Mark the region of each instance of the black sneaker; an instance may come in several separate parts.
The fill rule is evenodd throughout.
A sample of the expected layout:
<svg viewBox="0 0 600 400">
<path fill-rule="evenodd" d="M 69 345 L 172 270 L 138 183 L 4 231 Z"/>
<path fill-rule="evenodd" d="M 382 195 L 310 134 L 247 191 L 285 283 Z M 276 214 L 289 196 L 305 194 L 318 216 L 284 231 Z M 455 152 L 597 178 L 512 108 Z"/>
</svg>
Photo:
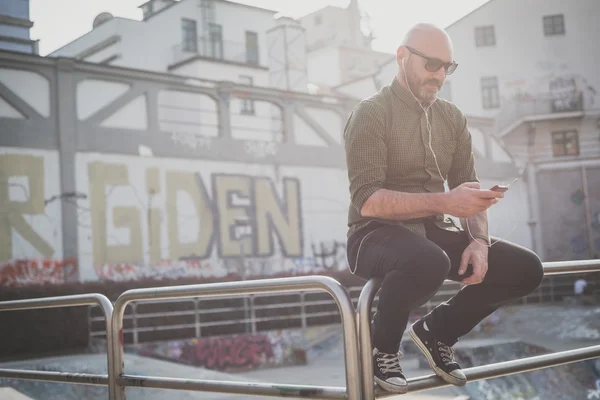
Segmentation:
<svg viewBox="0 0 600 400">
<path fill-rule="evenodd" d="M 412 339 L 426 357 L 431 367 L 435 373 L 447 382 L 457 386 L 461 386 L 465 385 L 467 381 L 466 377 L 460 368 L 454 357 L 454 353 L 451 347 L 436 339 L 432 332 L 428 328 L 426 321 L 420 320 L 410 326 L 409 333 Z"/>
<path fill-rule="evenodd" d="M 401 351 L 396 354 L 391 354 L 380 352 L 376 347 L 373 351 L 373 358 L 374 378 L 377 384 L 384 390 L 395 393 L 406 393 L 408 390 L 408 384 L 398 360 L 402 357 Z"/>
</svg>

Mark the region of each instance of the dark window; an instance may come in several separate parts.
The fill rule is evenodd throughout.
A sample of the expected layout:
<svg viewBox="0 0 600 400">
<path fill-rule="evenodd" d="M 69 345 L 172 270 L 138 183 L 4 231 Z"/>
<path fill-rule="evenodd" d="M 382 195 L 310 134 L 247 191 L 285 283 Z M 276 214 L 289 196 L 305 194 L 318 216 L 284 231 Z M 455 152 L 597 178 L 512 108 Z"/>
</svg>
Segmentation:
<svg viewBox="0 0 600 400">
<path fill-rule="evenodd" d="M 223 49 L 222 28 L 219 24 L 209 23 L 209 34 L 208 49 L 207 56 L 212 58 L 223 59 Z"/>
<path fill-rule="evenodd" d="M 196 21 L 184 18 L 181 23 L 182 33 L 182 50 L 186 52 L 198 52 L 197 41 L 197 26 Z"/>
<path fill-rule="evenodd" d="M 495 35 L 495 31 L 494 26 L 484 26 L 475 28 L 476 44 L 477 47 L 492 46 L 496 45 Z"/>
<path fill-rule="evenodd" d="M 315 25 L 318 26 L 322 24 L 322 17 L 321 15 L 317 15 L 316 17 L 315 15 Z"/>
<path fill-rule="evenodd" d="M 499 94 L 498 81 L 497 77 L 482 77 L 481 80 L 482 104 L 484 109 L 489 109 L 496 108 L 500 107 L 500 98 Z"/>
<path fill-rule="evenodd" d="M 246 61 L 248 64 L 257 65 L 259 64 L 259 52 L 258 35 L 256 32 L 246 31 Z"/>
<path fill-rule="evenodd" d="M 241 114 L 251 115 L 255 115 L 254 101 L 250 99 L 242 99 L 241 106 L 241 111 L 240 109 Z M 240 83 L 252 86 L 253 84 L 253 78 L 250 76 L 241 75 L 243 76 L 240 76 Z"/>
<path fill-rule="evenodd" d="M 568 156 L 579 155 L 579 151 L 578 132 L 573 130 L 571 131 L 566 131 L 552 132 L 552 138 L 553 156 Z"/>
<path fill-rule="evenodd" d="M 565 35 L 564 15 L 560 14 L 561 15 L 552 15 L 543 17 L 543 22 L 544 32 L 545 36 L 561 35 Z"/>
</svg>

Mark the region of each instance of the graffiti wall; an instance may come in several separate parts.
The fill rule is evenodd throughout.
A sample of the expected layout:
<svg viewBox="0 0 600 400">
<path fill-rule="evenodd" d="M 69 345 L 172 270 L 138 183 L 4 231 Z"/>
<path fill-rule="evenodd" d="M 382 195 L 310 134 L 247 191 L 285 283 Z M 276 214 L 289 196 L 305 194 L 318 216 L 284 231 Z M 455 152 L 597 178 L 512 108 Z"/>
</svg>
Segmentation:
<svg viewBox="0 0 600 400">
<path fill-rule="evenodd" d="M 294 365 L 305 361 L 304 350 L 297 345 L 296 333 L 292 331 L 276 331 L 263 334 L 252 334 L 229 336 L 201 338 L 187 340 L 146 343 L 136 349 L 137 354 L 215 370 L 228 372 L 285 365 Z"/>
<path fill-rule="evenodd" d="M 268 275 L 281 272 L 305 272 L 315 268 L 344 268 L 346 251 L 338 245 L 346 235 L 346 204 L 340 200 L 346 196 L 344 171 L 300 168 L 276 168 L 267 166 L 199 161 L 116 156 L 101 154 L 78 154 L 77 159 L 77 191 L 88 195 L 77 203 L 81 211 L 79 219 L 79 258 L 82 280 L 100 279 L 117 280 L 156 277 L 247 275 Z M 320 180 L 313 179 L 318 172 Z"/>
<path fill-rule="evenodd" d="M 77 273 L 77 260 L 63 260 L 62 248 L 61 201 L 72 201 L 67 197 L 61 200 L 60 191 L 58 161 L 58 153 L 54 151 L 38 151 L 30 149 L 0 148 L 0 285 L 30 283 L 62 282 Z"/>
</svg>

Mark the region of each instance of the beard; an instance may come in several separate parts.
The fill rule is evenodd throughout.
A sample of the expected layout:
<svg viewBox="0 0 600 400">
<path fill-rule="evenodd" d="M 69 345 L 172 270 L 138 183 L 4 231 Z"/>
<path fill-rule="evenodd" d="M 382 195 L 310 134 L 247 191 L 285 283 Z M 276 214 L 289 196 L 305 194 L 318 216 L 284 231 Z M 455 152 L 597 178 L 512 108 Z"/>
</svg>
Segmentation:
<svg viewBox="0 0 600 400">
<path fill-rule="evenodd" d="M 438 94 L 443 84 L 443 83 L 434 78 L 428 78 L 422 81 L 420 81 L 416 74 L 412 71 L 412 65 L 409 63 L 406 71 L 409 85 L 411 90 L 419 100 L 425 103 L 431 103 L 436 100 Z M 433 84 L 433 86 L 428 86 L 428 84 Z"/>
</svg>

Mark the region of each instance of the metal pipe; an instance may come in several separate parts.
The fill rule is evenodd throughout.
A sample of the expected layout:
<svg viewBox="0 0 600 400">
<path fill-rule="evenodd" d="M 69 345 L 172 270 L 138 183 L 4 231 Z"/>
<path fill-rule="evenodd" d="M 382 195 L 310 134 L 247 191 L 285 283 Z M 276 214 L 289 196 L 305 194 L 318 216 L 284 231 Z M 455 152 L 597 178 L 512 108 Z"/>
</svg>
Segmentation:
<svg viewBox="0 0 600 400">
<path fill-rule="evenodd" d="M 125 375 L 118 379 L 119 386 L 125 387 L 127 386 L 136 387 L 201 391 L 216 393 L 223 393 L 275 397 L 279 397 L 303 399 L 348 399 L 345 387 L 327 387 L 303 385 L 296 385 L 273 383 L 233 382 L 184 379 Z"/>
<path fill-rule="evenodd" d="M 588 260 L 565 261 L 553 262 L 544 262 L 543 264 L 545 276 L 556 275 L 573 274 L 595 272 L 600 271 L 600 259 L 590 259 Z"/>
<path fill-rule="evenodd" d="M 537 370 L 600 357 L 600 345 L 553 353 L 481 366 L 464 369 L 463 370 L 467 378 L 468 382 L 494 378 Z M 409 392 L 413 392 L 431 389 L 451 385 L 433 374 L 431 375 L 408 379 Z M 394 396 L 395 394 L 378 390 L 378 394 L 377 398 L 384 398 Z"/>
<path fill-rule="evenodd" d="M 113 305 L 107 297 L 101 294 L 91 293 L 93 294 L 85 294 L 40 298 L 8 301 L 0 302 L 0 311 L 10 311 L 51 308 L 78 306 L 98 305 L 104 314 L 106 323 L 107 341 L 107 360 L 109 399 L 114 400 L 113 393 L 116 393 L 116 379 L 113 356 L 113 337 L 111 337 L 113 313 Z M 84 374 L 71 374 L 82 376 Z M 2 372 L 0 370 L 0 377 Z"/>
<path fill-rule="evenodd" d="M 382 282 L 382 278 L 372 278 L 365 285 L 359 296 L 357 307 L 357 313 L 358 335 L 360 346 L 360 352 L 362 372 L 362 378 L 363 400 L 374 400 L 375 396 L 374 387 L 373 363 L 370 322 L 370 312 L 374 298 Z"/>
<path fill-rule="evenodd" d="M 77 384 L 99 386 L 107 386 L 109 379 L 107 375 L 97 374 L 71 373 L 66 372 L 46 371 L 20 370 L 16 369 L 0 369 L 0 376 L 4 378 L 52 382 L 59 382 L 73 384 Z"/>
<path fill-rule="evenodd" d="M 236 282 L 225 282 L 205 284 L 138 289 L 129 290 L 120 295 L 115 304 L 113 315 L 113 325 L 110 333 L 112 337 L 113 369 L 115 376 L 121 378 L 124 374 L 122 331 L 123 316 L 125 308 L 130 302 L 151 299 L 167 299 L 196 297 L 203 298 L 280 292 L 281 293 L 317 289 L 328 292 L 335 300 L 340 311 L 343 330 L 344 341 L 346 376 L 346 388 L 349 400 L 361 400 L 361 383 L 358 362 L 358 342 L 356 328 L 356 318 L 352 302 L 345 288 L 335 279 L 323 276 L 305 276 L 300 277 L 264 279 Z M 116 396 L 113 400 L 124 400 L 124 386 L 116 385 Z M 235 385 L 229 382 L 225 384 L 230 390 L 235 390 Z"/>
<path fill-rule="evenodd" d="M 586 227 L 588 243 L 588 253 L 589 257 L 594 257 L 595 250 L 594 247 L 594 234 L 592 228 L 592 219 L 590 201 L 587 173 L 586 167 L 583 164 L 581 167 L 582 183 L 584 196 L 584 206 L 586 222 Z"/>
</svg>

